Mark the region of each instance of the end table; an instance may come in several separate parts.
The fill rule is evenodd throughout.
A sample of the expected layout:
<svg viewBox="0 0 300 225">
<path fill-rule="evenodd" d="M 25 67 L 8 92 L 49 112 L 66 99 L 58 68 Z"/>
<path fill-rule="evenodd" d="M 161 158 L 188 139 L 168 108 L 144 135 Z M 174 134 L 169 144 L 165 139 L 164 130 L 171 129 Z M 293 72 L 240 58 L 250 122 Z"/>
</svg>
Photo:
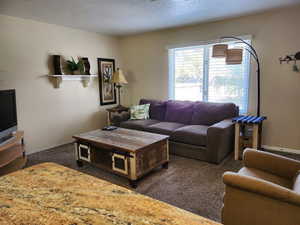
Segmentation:
<svg viewBox="0 0 300 225">
<path fill-rule="evenodd" d="M 110 108 L 106 109 L 107 113 L 107 125 L 111 125 L 112 124 L 111 121 L 112 115 L 116 114 L 120 114 L 124 112 L 128 112 L 130 110 L 128 109 L 130 108 L 126 107 L 120 105 L 112 108 Z"/>
<path fill-rule="evenodd" d="M 262 127 L 263 121 L 267 119 L 267 117 L 261 116 L 240 116 L 235 118 L 234 117 L 233 121 L 235 124 L 235 160 L 239 160 L 241 157 L 240 152 L 247 147 L 255 149 L 260 149 L 261 147 Z M 247 134 L 246 130 L 248 127 L 248 130 L 253 131 L 249 134 Z"/>
</svg>

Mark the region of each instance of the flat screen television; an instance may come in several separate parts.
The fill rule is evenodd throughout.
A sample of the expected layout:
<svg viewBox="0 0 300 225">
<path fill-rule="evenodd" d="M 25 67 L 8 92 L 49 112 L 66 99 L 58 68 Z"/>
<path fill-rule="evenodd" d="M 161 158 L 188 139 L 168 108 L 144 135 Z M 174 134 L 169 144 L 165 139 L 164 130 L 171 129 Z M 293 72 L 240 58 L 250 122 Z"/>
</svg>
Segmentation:
<svg viewBox="0 0 300 225">
<path fill-rule="evenodd" d="M 0 145 L 12 137 L 12 133 L 17 130 L 17 116 L 16 101 L 16 97 L 15 90 L 0 90 Z"/>
</svg>

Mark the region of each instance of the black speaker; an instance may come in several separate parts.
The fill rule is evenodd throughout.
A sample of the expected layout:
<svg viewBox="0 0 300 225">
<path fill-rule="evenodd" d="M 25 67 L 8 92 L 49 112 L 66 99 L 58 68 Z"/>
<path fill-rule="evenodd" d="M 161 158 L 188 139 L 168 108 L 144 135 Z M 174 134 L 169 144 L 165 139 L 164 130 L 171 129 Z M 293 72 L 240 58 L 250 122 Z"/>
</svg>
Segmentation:
<svg viewBox="0 0 300 225">
<path fill-rule="evenodd" d="M 62 75 L 61 64 L 61 56 L 59 55 L 53 55 L 53 59 L 54 73 L 56 75 Z"/>
<path fill-rule="evenodd" d="M 90 75 L 90 65 L 89 61 L 87 57 L 84 57 L 80 59 L 83 61 L 84 69 L 85 76 L 86 75 Z"/>
</svg>

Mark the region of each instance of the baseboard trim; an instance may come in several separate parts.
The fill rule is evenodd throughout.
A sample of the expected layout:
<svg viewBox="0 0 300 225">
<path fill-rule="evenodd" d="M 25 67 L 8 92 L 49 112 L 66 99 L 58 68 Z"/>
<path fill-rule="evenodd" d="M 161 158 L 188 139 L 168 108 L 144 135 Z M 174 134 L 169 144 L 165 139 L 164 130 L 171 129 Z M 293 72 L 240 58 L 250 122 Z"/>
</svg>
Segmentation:
<svg viewBox="0 0 300 225">
<path fill-rule="evenodd" d="M 52 149 L 53 148 L 59 147 L 65 145 L 71 144 L 75 142 L 74 141 L 71 141 L 67 142 L 55 145 L 45 148 L 37 150 L 33 152 L 27 152 L 26 150 L 26 155 L 29 155 L 43 151 Z"/>
<path fill-rule="evenodd" d="M 262 145 L 263 148 L 269 150 L 273 151 L 282 152 L 296 154 L 300 154 L 300 150 L 288 148 L 275 146 Z"/>
</svg>

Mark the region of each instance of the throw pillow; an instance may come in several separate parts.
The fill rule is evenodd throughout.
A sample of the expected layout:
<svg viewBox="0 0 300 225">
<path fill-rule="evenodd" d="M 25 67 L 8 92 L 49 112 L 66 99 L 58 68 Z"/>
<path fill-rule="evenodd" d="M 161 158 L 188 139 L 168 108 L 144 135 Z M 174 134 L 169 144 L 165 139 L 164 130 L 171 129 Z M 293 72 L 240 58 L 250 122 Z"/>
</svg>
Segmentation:
<svg viewBox="0 0 300 225">
<path fill-rule="evenodd" d="M 130 119 L 133 120 L 149 119 L 149 112 L 150 104 L 145 104 L 143 105 L 139 105 L 131 106 L 130 109 Z"/>
</svg>

